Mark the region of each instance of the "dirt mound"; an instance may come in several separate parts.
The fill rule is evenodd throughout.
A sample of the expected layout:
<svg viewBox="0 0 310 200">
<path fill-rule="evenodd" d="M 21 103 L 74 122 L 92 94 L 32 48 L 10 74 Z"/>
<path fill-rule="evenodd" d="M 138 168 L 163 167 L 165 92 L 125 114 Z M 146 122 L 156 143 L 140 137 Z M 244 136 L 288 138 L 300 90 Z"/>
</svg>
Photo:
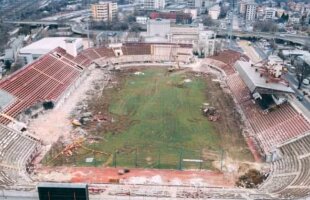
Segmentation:
<svg viewBox="0 0 310 200">
<path fill-rule="evenodd" d="M 249 188 L 255 188 L 263 182 L 265 178 L 265 176 L 259 171 L 255 169 L 249 169 L 245 174 L 240 176 L 236 182 L 236 186 L 240 187 Z"/>
</svg>

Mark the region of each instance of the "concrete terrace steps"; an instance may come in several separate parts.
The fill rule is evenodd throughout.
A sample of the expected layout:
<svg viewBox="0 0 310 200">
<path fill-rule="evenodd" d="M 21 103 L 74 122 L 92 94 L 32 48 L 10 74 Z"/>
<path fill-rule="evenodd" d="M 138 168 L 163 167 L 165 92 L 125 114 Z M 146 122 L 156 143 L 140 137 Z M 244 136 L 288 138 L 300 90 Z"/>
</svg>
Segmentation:
<svg viewBox="0 0 310 200">
<path fill-rule="evenodd" d="M 1 154 L 0 161 L 0 183 L 3 185 L 10 185 L 16 182 L 20 179 L 25 176 L 26 172 L 26 166 L 36 152 L 38 147 L 40 146 L 38 142 L 33 140 L 28 137 L 23 135 L 20 133 L 1 125 L 0 126 L 0 140 L 1 148 L 0 150 Z"/>
<path fill-rule="evenodd" d="M 268 192 L 272 192 L 277 193 L 283 197 L 287 198 L 298 197 L 302 197 L 310 195 L 310 173 L 309 169 L 310 163 L 310 149 L 309 147 L 310 135 L 308 134 L 304 136 L 285 144 L 278 148 L 282 151 L 283 157 L 276 161 L 272 162 L 272 176 L 268 181 L 263 184 L 262 188 Z M 285 188 L 279 187 L 279 182 L 286 183 L 288 184 Z M 293 175 L 288 175 L 293 173 L 297 175 L 292 179 L 287 177 L 295 176 Z"/>
<path fill-rule="evenodd" d="M 278 144 L 280 144 L 296 136 L 304 133 L 309 130 L 310 130 L 310 125 L 302 116 L 298 114 L 282 122 L 263 131 L 258 133 L 257 137 L 261 143 L 265 152 L 269 152 L 274 147 Z"/>
<path fill-rule="evenodd" d="M 105 57 L 114 57 L 115 55 L 112 49 L 107 48 L 103 47 L 99 47 L 101 48 L 96 48 L 94 49 L 97 53 L 98 54 L 100 55 L 100 58 Z"/>
<path fill-rule="evenodd" d="M 297 115 L 297 113 L 293 108 L 293 107 L 288 104 L 281 105 L 281 106 L 270 112 L 266 113 L 263 112 L 257 105 L 252 102 L 247 102 L 247 104 L 242 104 L 242 107 L 246 110 L 246 114 L 255 132 L 260 132 L 264 131 L 293 117 Z"/>
<path fill-rule="evenodd" d="M 248 89 L 240 77 L 238 73 L 227 74 L 226 81 L 233 95 L 239 104 L 249 123 L 253 131 L 253 136 L 257 140 L 259 145 L 266 154 L 279 147 L 283 154 L 282 158 L 271 163 L 270 174 L 266 181 L 260 186 L 260 191 L 278 194 L 286 198 L 293 197 L 302 197 L 310 195 L 310 172 L 309 168 L 310 164 L 310 136 L 301 137 L 310 131 L 310 124 L 293 106 L 288 103 L 280 106 L 269 112 L 263 112 L 250 98 Z M 227 63 L 229 60 L 222 58 L 219 60 Z M 217 66 L 225 72 L 223 65 Z M 297 188 L 294 191 L 293 187 Z"/>
<path fill-rule="evenodd" d="M 250 99 L 250 92 L 248 88 L 247 88 L 245 84 L 237 73 L 234 74 L 227 77 L 227 84 L 238 102 L 241 103 L 245 101 L 251 100 Z"/>
<path fill-rule="evenodd" d="M 5 114 L 6 114 L 14 118 L 26 109 L 38 103 L 41 103 L 45 101 L 57 101 L 59 97 L 61 97 L 71 85 L 74 82 L 81 76 L 84 68 L 77 67 L 74 61 L 68 62 L 69 61 L 64 62 L 63 59 L 73 58 L 64 53 L 62 49 L 59 48 L 47 54 L 33 63 L 25 67 L 18 73 L 14 74 L 4 81 L 0 81 L 0 89 L 4 90 L 17 97 L 17 101 L 5 110 Z M 0 123 L 7 124 L 11 121 L 3 117 L 0 117 Z M 55 52 L 57 56 L 54 55 Z"/>
<path fill-rule="evenodd" d="M 149 44 L 126 44 L 122 46 L 122 50 L 124 55 L 150 55 L 151 53 L 151 45 Z"/>
</svg>

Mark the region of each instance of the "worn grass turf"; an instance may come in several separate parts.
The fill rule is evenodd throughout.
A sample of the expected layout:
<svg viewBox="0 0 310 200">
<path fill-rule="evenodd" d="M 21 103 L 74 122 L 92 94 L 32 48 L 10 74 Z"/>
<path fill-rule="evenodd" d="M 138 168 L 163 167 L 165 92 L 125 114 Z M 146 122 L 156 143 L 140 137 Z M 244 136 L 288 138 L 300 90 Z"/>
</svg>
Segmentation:
<svg viewBox="0 0 310 200">
<path fill-rule="evenodd" d="M 116 90 L 112 92 L 112 99 L 109 107 L 109 111 L 116 116 L 125 116 L 132 121 L 131 126 L 121 133 L 109 133 L 105 135 L 106 142 L 103 143 L 100 149 L 105 151 L 118 150 L 120 153 L 116 157 L 116 164 L 128 166 L 141 165 L 145 165 L 170 168 L 174 168 L 180 165 L 179 160 L 184 157 L 190 159 L 199 159 L 199 149 L 206 148 L 213 150 L 219 150 L 219 137 L 214 130 L 210 123 L 201 113 L 200 107 L 206 100 L 204 91 L 206 82 L 201 78 L 186 77 L 184 73 L 167 74 L 165 69 L 154 69 L 148 69 L 143 71 L 144 75 L 136 75 L 128 77 L 120 92 Z M 193 82 L 183 83 L 185 78 L 189 78 Z M 191 153 L 187 151 L 196 151 Z"/>
<path fill-rule="evenodd" d="M 86 157 L 95 157 L 95 162 L 87 165 L 102 165 L 130 167 L 171 168 L 177 169 L 180 168 L 199 168 L 210 169 L 212 160 L 219 160 L 221 157 L 221 145 L 223 145 L 219 128 L 216 128 L 214 122 L 209 122 L 207 118 L 202 115 L 200 108 L 204 102 L 208 102 L 208 98 L 206 89 L 209 84 L 204 77 L 197 77 L 190 73 L 179 72 L 168 74 L 166 69 L 160 68 L 152 68 L 143 70 L 144 75 L 128 75 L 118 88 L 108 89 L 108 99 L 108 109 L 104 113 L 109 112 L 114 120 L 113 124 L 120 124 L 121 129 L 113 129 L 99 133 L 99 135 L 105 138 L 98 143 L 84 144 L 89 148 L 110 153 L 112 156 L 104 156 L 101 154 L 94 154 L 81 148 L 76 154 L 77 156 L 69 159 L 77 165 L 86 165 L 85 160 Z M 203 159 L 204 163 L 190 162 L 179 162 L 184 159 L 194 159 L 198 160 Z M 184 79 L 190 79 L 192 82 L 184 83 Z M 231 144 L 223 144 L 226 146 Z M 218 124 L 217 127 L 222 125 Z"/>
<path fill-rule="evenodd" d="M 144 71 L 145 75 L 136 76 L 132 77 L 127 80 L 123 89 L 115 94 L 109 109 L 111 113 L 118 115 L 130 117 L 135 123 L 121 134 L 111 135 L 107 138 L 110 142 L 111 146 L 127 144 L 132 145 L 140 144 L 161 147 L 172 146 L 181 148 L 190 148 L 190 149 L 207 146 L 213 149 L 217 149 L 219 137 L 216 135 L 210 123 L 201 113 L 200 106 L 206 101 L 204 92 L 205 84 L 204 80 L 200 79 L 195 79 L 191 82 L 182 84 L 184 86 L 177 86 L 183 82 L 185 74 L 165 75 L 165 70 L 160 70 L 150 69 Z"/>
</svg>

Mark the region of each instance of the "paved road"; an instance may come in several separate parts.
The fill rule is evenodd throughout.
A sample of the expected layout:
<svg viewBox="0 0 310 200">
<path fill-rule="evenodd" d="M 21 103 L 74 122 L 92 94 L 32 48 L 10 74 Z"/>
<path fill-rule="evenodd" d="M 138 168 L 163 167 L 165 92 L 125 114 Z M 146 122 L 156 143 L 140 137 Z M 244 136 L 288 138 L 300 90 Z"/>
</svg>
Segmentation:
<svg viewBox="0 0 310 200">
<path fill-rule="evenodd" d="M 253 63 L 257 63 L 257 62 L 261 61 L 262 58 L 261 57 L 259 54 L 252 45 L 250 47 L 247 41 L 242 40 L 238 42 L 238 45 L 242 48 L 245 53 L 250 59 Z"/>
<path fill-rule="evenodd" d="M 290 73 L 288 73 L 284 76 L 285 78 L 285 79 L 289 81 L 291 88 L 295 91 L 296 95 L 303 96 L 303 95 L 302 91 L 297 89 L 298 85 L 298 82 L 294 74 Z M 304 100 L 300 102 L 305 108 L 307 108 L 308 111 L 310 111 L 310 103 L 308 99 L 306 98 L 304 98 Z"/>
<path fill-rule="evenodd" d="M 267 58 L 269 56 L 256 44 L 253 45 L 253 46 L 256 51 L 263 60 Z"/>
<path fill-rule="evenodd" d="M 275 39 L 273 38 L 280 39 L 285 41 L 289 41 L 304 45 L 310 38 L 310 37 L 306 36 L 290 34 L 275 33 L 255 32 L 249 32 L 237 31 L 233 30 L 233 35 L 237 37 L 253 37 L 271 39 Z M 38 20 L 34 21 L 25 20 L 27 21 L 20 20 L 22 21 L 5 21 L 5 23 L 20 24 L 34 24 L 32 25 L 39 24 L 44 25 L 61 24 L 65 23 L 71 26 L 73 31 L 79 34 L 86 34 L 86 30 L 81 27 L 77 26 L 75 23 L 69 22 L 63 22 L 55 20 L 49 21 Z M 222 29 L 209 27 L 208 29 L 216 31 L 218 35 L 222 35 L 226 36 L 228 34 L 228 30 L 226 29 Z"/>
<path fill-rule="evenodd" d="M 304 45 L 310 38 L 309 36 L 297 35 L 293 34 L 279 33 L 275 33 L 257 32 L 251 32 L 235 31 L 234 29 L 233 34 L 234 36 L 239 37 L 252 37 L 270 39 L 280 39 L 285 41 L 289 41 L 300 44 Z M 228 34 L 228 30 L 227 29 L 209 28 L 217 32 L 218 35 L 224 35 L 224 36 Z"/>
</svg>

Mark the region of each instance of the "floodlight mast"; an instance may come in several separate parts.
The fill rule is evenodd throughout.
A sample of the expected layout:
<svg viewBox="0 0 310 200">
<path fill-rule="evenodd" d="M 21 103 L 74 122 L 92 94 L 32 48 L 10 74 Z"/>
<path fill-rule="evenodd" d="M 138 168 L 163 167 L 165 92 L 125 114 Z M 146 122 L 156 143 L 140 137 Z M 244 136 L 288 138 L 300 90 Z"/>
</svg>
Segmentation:
<svg viewBox="0 0 310 200">
<path fill-rule="evenodd" d="M 229 40 L 229 49 L 232 49 L 233 32 L 233 20 L 235 12 L 235 1 L 237 0 L 231 0 L 231 4 L 230 19 L 230 23 L 228 36 Z"/>
</svg>

